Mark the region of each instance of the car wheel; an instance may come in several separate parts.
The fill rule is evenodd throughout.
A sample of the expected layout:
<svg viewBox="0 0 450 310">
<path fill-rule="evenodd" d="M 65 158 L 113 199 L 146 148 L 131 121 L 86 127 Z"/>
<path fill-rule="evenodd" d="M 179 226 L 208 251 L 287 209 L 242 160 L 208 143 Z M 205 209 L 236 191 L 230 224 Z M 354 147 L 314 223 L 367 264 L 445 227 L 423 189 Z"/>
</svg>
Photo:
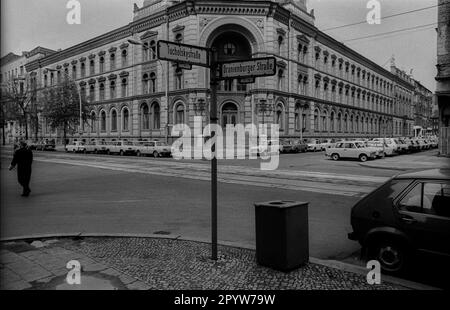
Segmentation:
<svg viewBox="0 0 450 310">
<path fill-rule="evenodd" d="M 367 157 L 365 154 L 363 154 L 359 156 L 360 161 L 362 162 L 366 162 L 368 158 Z"/>
<path fill-rule="evenodd" d="M 340 157 L 338 154 L 332 154 L 331 158 L 335 161 L 338 161 Z"/>
<path fill-rule="evenodd" d="M 159 156 L 159 154 L 156 150 L 153 154 L 154 159 L 155 158 L 158 158 Z"/>
<path fill-rule="evenodd" d="M 137 151 L 136 154 L 137 157 L 141 157 L 142 155 L 140 151 Z"/>
<path fill-rule="evenodd" d="M 402 246 L 401 243 L 393 241 L 382 241 L 376 242 L 369 248 L 369 257 L 376 260 L 380 263 L 382 270 L 390 274 L 400 274 L 406 267 L 406 260 L 407 254 L 406 247 Z"/>
</svg>

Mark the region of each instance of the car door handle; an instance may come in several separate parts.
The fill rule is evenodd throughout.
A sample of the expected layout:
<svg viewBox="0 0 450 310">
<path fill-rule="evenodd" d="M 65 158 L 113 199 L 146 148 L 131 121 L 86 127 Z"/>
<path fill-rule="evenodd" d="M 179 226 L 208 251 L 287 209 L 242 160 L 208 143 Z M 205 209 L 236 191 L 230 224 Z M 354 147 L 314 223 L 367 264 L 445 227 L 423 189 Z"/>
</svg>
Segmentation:
<svg viewBox="0 0 450 310">
<path fill-rule="evenodd" d="M 417 222 L 417 220 L 410 216 L 403 216 L 402 215 L 401 220 L 404 222 L 408 224 L 412 224 Z"/>
</svg>

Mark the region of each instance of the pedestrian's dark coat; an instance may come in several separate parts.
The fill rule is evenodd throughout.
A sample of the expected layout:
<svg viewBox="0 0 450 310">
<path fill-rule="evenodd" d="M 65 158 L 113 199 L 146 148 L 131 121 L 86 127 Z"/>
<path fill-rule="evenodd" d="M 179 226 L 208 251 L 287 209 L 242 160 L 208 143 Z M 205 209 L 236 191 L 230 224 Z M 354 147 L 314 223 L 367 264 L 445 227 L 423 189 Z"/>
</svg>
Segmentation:
<svg viewBox="0 0 450 310">
<path fill-rule="evenodd" d="M 19 184 L 23 187 L 26 192 L 29 188 L 29 185 L 32 171 L 33 153 L 28 147 L 24 147 L 16 150 L 14 154 L 13 161 L 12 159 L 11 166 L 13 167 L 17 166 L 17 170 L 18 180 Z"/>
</svg>

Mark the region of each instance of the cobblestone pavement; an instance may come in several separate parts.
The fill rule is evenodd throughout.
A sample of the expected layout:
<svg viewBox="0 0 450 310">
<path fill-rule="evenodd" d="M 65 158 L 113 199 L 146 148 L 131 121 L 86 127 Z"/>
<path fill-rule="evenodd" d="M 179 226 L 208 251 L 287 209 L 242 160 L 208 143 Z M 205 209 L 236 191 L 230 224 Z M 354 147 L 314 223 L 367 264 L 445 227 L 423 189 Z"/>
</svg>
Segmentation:
<svg viewBox="0 0 450 310">
<path fill-rule="evenodd" d="M 44 242 L 37 241 L 31 244 L 24 242 L 13 242 L 3 243 L 0 255 L 1 267 L 1 289 L 76 289 L 66 284 L 66 278 L 68 271 L 65 267 L 68 261 L 79 260 L 82 267 L 81 280 L 86 286 L 77 289 L 144 289 L 165 290 L 335 290 L 341 289 L 364 290 L 368 289 L 389 290 L 405 289 L 404 287 L 387 283 L 371 286 L 367 284 L 365 276 L 311 263 L 298 270 L 287 273 L 280 272 L 256 265 L 254 251 L 230 247 L 219 246 L 219 259 L 216 263 L 209 259 L 210 246 L 204 243 L 167 239 L 135 238 L 88 238 L 81 240 L 62 239 Z"/>
<path fill-rule="evenodd" d="M 18 242 L 5 242 L 1 244 L 0 257 L 0 290 L 100 290 L 146 290 L 150 287 L 137 279 L 97 261 L 78 251 L 73 251 L 60 246 L 70 244 L 68 240 L 62 241 L 54 240 L 50 240 L 45 242 L 37 241 L 30 244 L 22 241 Z M 81 265 L 81 285 L 68 285 L 66 279 L 70 269 L 66 268 L 68 261 L 77 260 Z"/>
</svg>

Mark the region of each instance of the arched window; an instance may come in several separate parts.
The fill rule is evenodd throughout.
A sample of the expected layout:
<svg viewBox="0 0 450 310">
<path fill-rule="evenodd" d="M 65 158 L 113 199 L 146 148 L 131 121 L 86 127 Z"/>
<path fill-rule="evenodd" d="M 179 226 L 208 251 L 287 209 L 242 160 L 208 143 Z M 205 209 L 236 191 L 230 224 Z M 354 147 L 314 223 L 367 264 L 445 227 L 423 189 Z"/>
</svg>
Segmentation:
<svg viewBox="0 0 450 310">
<path fill-rule="evenodd" d="M 153 71 L 150 75 L 150 93 L 155 93 L 156 91 L 156 86 L 157 88 L 156 81 L 156 75 Z"/>
<path fill-rule="evenodd" d="M 91 84 L 90 86 L 89 95 L 89 102 L 94 102 L 95 100 L 95 85 Z"/>
<path fill-rule="evenodd" d="M 142 122 L 141 120 L 143 130 L 149 130 L 150 128 L 150 113 L 148 105 L 145 103 L 143 103 L 141 107 L 141 112 Z"/>
<path fill-rule="evenodd" d="M 153 123 L 153 129 L 160 129 L 160 105 L 156 102 L 152 105 Z"/>
<path fill-rule="evenodd" d="M 90 68 L 90 75 L 94 75 L 95 73 L 95 62 L 92 58 L 92 60 L 90 60 L 90 66 L 89 64 Z"/>
<path fill-rule="evenodd" d="M 225 44 L 224 45 L 224 55 L 230 56 L 234 56 L 236 52 L 236 45 L 233 43 L 229 42 Z"/>
<path fill-rule="evenodd" d="M 125 131 L 129 131 L 129 112 L 128 108 L 124 108 L 122 111 L 122 130 Z"/>
<path fill-rule="evenodd" d="M 278 72 L 278 90 L 284 90 L 284 78 L 285 80 L 284 74 L 284 70 L 280 69 Z"/>
<path fill-rule="evenodd" d="M 338 132 L 342 132 L 342 117 L 341 113 L 338 113 L 337 120 Z"/>
<path fill-rule="evenodd" d="M 126 67 L 128 64 L 128 53 L 126 49 L 125 49 L 121 51 L 123 52 L 121 54 L 122 60 L 122 67 Z"/>
<path fill-rule="evenodd" d="M 116 98 L 116 83 L 114 80 L 110 82 L 110 98 L 112 99 Z"/>
<path fill-rule="evenodd" d="M 177 105 L 175 111 L 175 123 L 178 124 L 184 124 L 185 122 L 185 110 L 184 105 L 180 103 L 180 104 Z"/>
<path fill-rule="evenodd" d="M 283 36 L 279 35 L 281 36 L 278 36 L 278 54 L 281 55 L 283 51 L 283 46 L 284 40 Z"/>
<path fill-rule="evenodd" d="M 91 131 L 92 133 L 96 132 L 96 113 L 93 111 L 90 116 L 90 123 Z"/>
<path fill-rule="evenodd" d="M 86 66 L 84 62 L 82 62 L 80 66 L 81 66 L 81 77 L 85 77 L 86 73 Z"/>
<path fill-rule="evenodd" d="M 175 71 L 175 84 L 176 90 L 179 90 L 183 88 L 183 70 L 179 68 L 178 67 Z"/>
<path fill-rule="evenodd" d="M 279 126 L 280 131 L 283 131 L 284 129 L 284 108 L 282 104 L 278 104 L 276 110 L 276 124 L 280 125 Z"/>
<path fill-rule="evenodd" d="M 335 113 L 332 111 L 330 114 L 330 131 L 333 132 L 335 131 Z"/>
<path fill-rule="evenodd" d="M 100 57 L 99 61 L 100 73 L 103 73 L 105 70 L 105 59 L 104 57 Z"/>
<path fill-rule="evenodd" d="M 314 129 L 317 133 L 320 129 L 319 124 L 319 111 L 316 109 L 314 112 Z"/>
<path fill-rule="evenodd" d="M 75 80 L 77 79 L 77 67 L 78 66 L 74 65 L 72 67 L 72 79 Z"/>
<path fill-rule="evenodd" d="M 355 125 L 354 131 L 357 133 L 359 132 L 359 116 L 356 116 L 355 122 L 354 126 Z"/>
<path fill-rule="evenodd" d="M 150 90 L 149 87 L 149 76 L 148 74 L 144 74 L 142 80 L 142 84 L 143 94 L 148 94 Z"/>
<path fill-rule="evenodd" d="M 354 117 L 352 114 L 350 117 L 350 121 L 349 128 L 350 126 L 350 130 L 353 134 L 355 132 L 354 123 Z"/>
<path fill-rule="evenodd" d="M 112 110 L 111 115 L 111 130 L 112 132 L 116 132 L 117 130 L 117 112 L 116 110 Z"/>
<path fill-rule="evenodd" d="M 106 113 L 107 112 L 103 111 L 101 113 L 101 121 L 100 119 L 101 126 L 101 130 L 102 132 L 106 132 Z"/>
<path fill-rule="evenodd" d="M 123 78 L 121 81 L 121 96 L 123 97 L 127 97 L 128 95 L 128 82 L 127 78 Z"/>
<path fill-rule="evenodd" d="M 116 62 L 115 54 L 113 53 L 111 53 L 110 58 L 110 69 L 111 71 L 115 70 L 116 66 L 115 62 Z"/>
<path fill-rule="evenodd" d="M 105 85 L 104 83 L 100 83 L 99 86 L 99 92 L 100 100 L 105 100 Z"/>
<path fill-rule="evenodd" d="M 326 111 L 325 111 L 324 110 L 321 117 L 322 121 L 321 120 L 322 124 L 322 130 L 326 132 L 327 131 L 328 131 L 327 113 Z"/>
<path fill-rule="evenodd" d="M 344 132 L 348 132 L 349 131 L 348 128 L 348 116 L 346 113 L 344 116 Z"/>
</svg>

